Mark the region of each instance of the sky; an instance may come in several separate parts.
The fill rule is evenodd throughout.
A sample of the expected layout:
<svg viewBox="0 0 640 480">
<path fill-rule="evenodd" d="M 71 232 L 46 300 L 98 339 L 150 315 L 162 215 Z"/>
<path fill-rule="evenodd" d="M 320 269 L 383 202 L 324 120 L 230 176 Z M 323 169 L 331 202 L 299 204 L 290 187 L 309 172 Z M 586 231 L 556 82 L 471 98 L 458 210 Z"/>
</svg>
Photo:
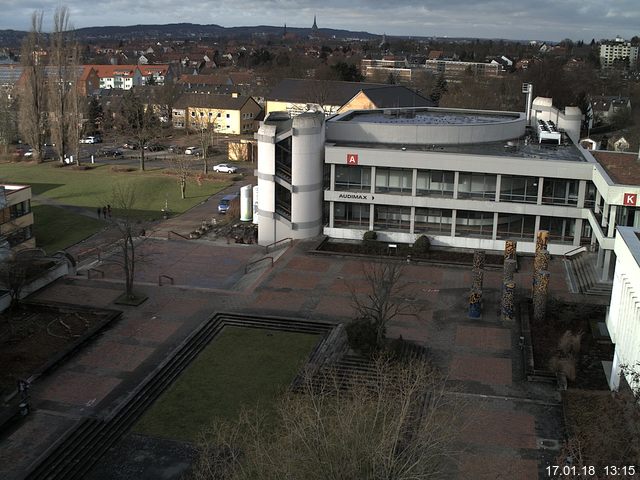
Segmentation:
<svg viewBox="0 0 640 480">
<path fill-rule="evenodd" d="M 559 41 L 568 38 L 573 40 L 610 39 L 620 36 L 627 39 L 640 35 L 640 0 L 491 0 L 480 2 L 472 0 L 216 0 L 207 2 L 166 0 L 103 0 L 95 3 L 84 0 L 68 0 L 63 3 L 59 0 L 0 0 L 0 29 L 29 30 L 31 13 L 36 10 L 45 12 L 43 30 L 50 31 L 54 9 L 61 4 L 71 9 L 70 23 L 75 27 L 179 23 L 217 24 L 223 26 L 287 25 L 293 27 L 310 27 L 316 14 L 319 28 L 333 28 L 367 32 L 378 34 L 413 36 L 437 36 Z"/>
</svg>

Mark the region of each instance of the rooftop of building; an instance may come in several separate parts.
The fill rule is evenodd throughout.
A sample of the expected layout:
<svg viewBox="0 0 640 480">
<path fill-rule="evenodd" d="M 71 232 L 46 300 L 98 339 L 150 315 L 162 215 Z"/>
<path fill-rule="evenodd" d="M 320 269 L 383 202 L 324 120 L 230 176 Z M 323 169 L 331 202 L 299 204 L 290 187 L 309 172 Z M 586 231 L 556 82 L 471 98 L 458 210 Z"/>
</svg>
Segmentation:
<svg viewBox="0 0 640 480">
<path fill-rule="evenodd" d="M 520 118 L 520 114 L 505 112 L 491 112 L 433 109 L 429 108 L 419 109 L 390 109 L 385 110 L 353 111 L 334 119 L 335 121 L 348 122 L 419 125 L 466 125 L 498 123 L 508 122 Z"/>
<path fill-rule="evenodd" d="M 605 151 L 590 151 L 599 164 L 603 166 L 613 181 L 618 184 L 631 185 L 640 185 L 640 161 L 637 153 Z"/>
<path fill-rule="evenodd" d="M 578 148 L 570 142 L 566 144 L 538 143 L 525 136 L 505 142 L 493 142 L 469 144 L 444 145 L 422 144 L 408 144 L 404 146 L 399 144 L 385 143 L 343 142 L 329 142 L 334 145 L 343 147 L 366 148 L 380 148 L 407 151 L 437 152 L 467 155 L 481 155 L 528 159 L 534 159 L 558 161 L 585 162 L 587 161 Z"/>
</svg>

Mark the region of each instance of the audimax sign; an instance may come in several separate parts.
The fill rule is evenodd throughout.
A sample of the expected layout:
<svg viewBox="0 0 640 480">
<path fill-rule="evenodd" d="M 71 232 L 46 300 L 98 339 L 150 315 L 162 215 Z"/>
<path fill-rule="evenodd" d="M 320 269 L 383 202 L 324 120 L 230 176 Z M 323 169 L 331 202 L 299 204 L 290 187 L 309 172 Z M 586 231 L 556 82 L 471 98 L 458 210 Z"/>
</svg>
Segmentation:
<svg viewBox="0 0 640 480">
<path fill-rule="evenodd" d="M 369 194 L 365 194 L 345 193 L 340 193 L 338 196 L 339 199 L 366 200 L 374 200 L 374 196 Z"/>
</svg>

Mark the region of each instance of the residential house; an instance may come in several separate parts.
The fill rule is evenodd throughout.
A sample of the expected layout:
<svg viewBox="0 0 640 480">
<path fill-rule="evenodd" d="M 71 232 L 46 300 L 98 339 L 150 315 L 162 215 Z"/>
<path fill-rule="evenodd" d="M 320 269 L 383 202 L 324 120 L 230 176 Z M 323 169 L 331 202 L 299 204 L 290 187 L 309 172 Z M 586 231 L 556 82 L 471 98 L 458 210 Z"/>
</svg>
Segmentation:
<svg viewBox="0 0 640 480">
<path fill-rule="evenodd" d="M 198 129 L 213 126 L 216 132 L 235 135 L 252 133 L 256 131 L 257 123 L 262 110 L 259 104 L 251 97 L 234 94 L 230 95 L 213 95 L 193 93 L 183 93 L 174 104 L 172 114 L 172 120 L 175 128 Z"/>
<path fill-rule="evenodd" d="M 631 102 L 630 97 L 619 96 L 595 96 L 591 98 L 591 106 L 593 117 L 593 123 L 597 125 L 600 124 L 608 124 L 613 115 L 621 111 L 631 111 Z"/>
<path fill-rule="evenodd" d="M 101 89 L 119 89 L 128 90 L 135 86 L 142 84 L 142 74 L 137 65 L 94 65 L 93 67 L 98 75 Z"/>
<path fill-rule="evenodd" d="M 433 106 L 434 103 L 403 86 L 371 83 L 293 79 L 284 79 L 267 94 L 265 115 L 277 111 L 285 111 L 294 116 L 309 110 L 322 110 L 328 116 L 344 111 L 349 108 L 356 108 L 361 109 L 416 106 Z"/>
</svg>

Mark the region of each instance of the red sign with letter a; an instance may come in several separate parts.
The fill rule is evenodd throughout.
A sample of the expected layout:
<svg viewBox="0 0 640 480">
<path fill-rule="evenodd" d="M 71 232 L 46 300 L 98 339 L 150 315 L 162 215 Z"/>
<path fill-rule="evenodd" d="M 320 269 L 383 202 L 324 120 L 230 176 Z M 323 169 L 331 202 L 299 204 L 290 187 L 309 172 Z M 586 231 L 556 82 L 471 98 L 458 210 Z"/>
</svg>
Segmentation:
<svg viewBox="0 0 640 480">
<path fill-rule="evenodd" d="M 624 196 L 623 204 L 626 206 L 636 206 L 637 204 L 637 194 L 627 193 L 625 193 Z"/>
<path fill-rule="evenodd" d="M 358 165 L 358 154 L 347 153 L 346 161 L 347 165 Z"/>
</svg>

